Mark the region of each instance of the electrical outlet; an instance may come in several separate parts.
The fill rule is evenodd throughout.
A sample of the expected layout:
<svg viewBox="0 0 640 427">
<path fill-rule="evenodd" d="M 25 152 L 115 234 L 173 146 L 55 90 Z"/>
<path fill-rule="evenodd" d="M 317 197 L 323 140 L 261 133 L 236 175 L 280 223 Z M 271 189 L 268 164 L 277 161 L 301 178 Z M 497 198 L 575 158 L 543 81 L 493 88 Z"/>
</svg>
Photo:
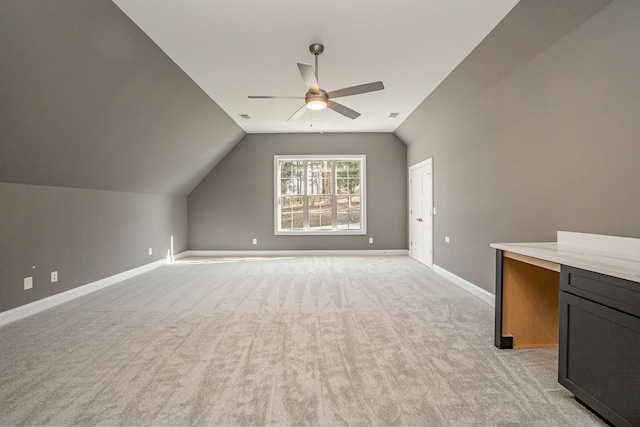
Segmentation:
<svg viewBox="0 0 640 427">
<path fill-rule="evenodd" d="M 373 244 L 373 237 L 369 237 L 369 242 L 368 240 L 369 244 Z"/>
<path fill-rule="evenodd" d="M 448 243 L 450 242 L 450 240 L 449 236 L 445 236 L 445 242 Z"/>
<path fill-rule="evenodd" d="M 53 271 L 52 273 L 51 271 L 51 282 L 53 283 L 58 281 L 58 273 L 57 271 Z"/>
<path fill-rule="evenodd" d="M 253 242 L 252 240 L 253 245 L 257 245 L 257 238 L 253 238 Z"/>
<path fill-rule="evenodd" d="M 148 251 L 148 254 L 151 255 L 152 255 L 153 251 L 151 247 L 150 247 Z"/>
<path fill-rule="evenodd" d="M 27 290 L 33 288 L 33 278 L 31 277 L 27 277 L 25 278 L 24 279 L 24 290 Z"/>
</svg>

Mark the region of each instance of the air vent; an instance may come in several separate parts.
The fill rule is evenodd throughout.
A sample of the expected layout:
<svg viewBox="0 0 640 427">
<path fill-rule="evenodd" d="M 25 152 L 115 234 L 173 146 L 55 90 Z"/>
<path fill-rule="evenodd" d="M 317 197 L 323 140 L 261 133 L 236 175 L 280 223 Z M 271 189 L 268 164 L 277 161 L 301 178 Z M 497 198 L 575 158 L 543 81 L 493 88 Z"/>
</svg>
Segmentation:
<svg viewBox="0 0 640 427">
<path fill-rule="evenodd" d="M 241 118 L 246 120 L 250 119 L 250 116 L 247 114 L 240 114 L 240 116 Z"/>
<path fill-rule="evenodd" d="M 395 112 L 391 112 L 388 117 L 390 118 L 394 118 L 399 117 L 397 116 L 401 113 Z"/>
</svg>

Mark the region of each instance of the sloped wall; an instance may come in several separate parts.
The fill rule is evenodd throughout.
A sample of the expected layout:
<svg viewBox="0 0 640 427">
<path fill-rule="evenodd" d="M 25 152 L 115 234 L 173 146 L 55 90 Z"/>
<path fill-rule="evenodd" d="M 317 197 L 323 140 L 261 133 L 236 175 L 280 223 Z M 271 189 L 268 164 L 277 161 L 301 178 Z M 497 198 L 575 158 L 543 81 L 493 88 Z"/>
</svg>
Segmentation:
<svg viewBox="0 0 640 427">
<path fill-rule="evenodd" d="M 0 1 L 0 39 L 2 43 L 0 62 L 1 89 L 0 104 L 0 182 L 8 182 L 66 187 L 186 196 L 214 166 L 244 135 L 244 131 L 210 98 L 139 28 L 110 0 L 58 0 L 50 1 L 28 0 Z"/>
<path fill-rule="evenodd" d="M 633 0 L 615 0 L 590 17 L 604 2 L 543 2 L 526 0 L 521 2 L 489 36 L 403 124 L 396 134 L 408 145 L 408 163 L 413 164 L 430 157 L 434 159 L 435 248 L 434 264 L 490 291 L 494 290 L 494 251 L 488 246 L 492 242 L 555 241 L 558 230 L 640 237 L 640 190 L 640 127 L 638 121 L 640 106 L 640 87 L 638 83 L 640 26 L 640 3 Z M 584 22 L 573 22 L 574 30 L 556 35 L 558 39 L 530 58 L 505 69 L 500 66 L 511 61 L 510 48 L 529 49 L 535 34 L 547 35 L 560 12 L 556 8 L 562 8 L 566 23 L 581 16 Z M 486 45 L 503 46 L 503 50 L 484 50 Z"/>
</svg>

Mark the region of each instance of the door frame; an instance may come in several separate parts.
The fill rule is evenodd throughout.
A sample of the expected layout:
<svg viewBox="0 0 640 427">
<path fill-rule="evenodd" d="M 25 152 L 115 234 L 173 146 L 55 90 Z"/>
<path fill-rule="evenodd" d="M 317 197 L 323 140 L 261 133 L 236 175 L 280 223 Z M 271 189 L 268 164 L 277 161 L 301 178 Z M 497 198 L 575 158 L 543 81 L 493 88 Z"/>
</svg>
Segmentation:
<svg viewBox="0 0 640 427">
<path fill-rule="evenodd" d="M 411 178 L 411 174 L 413 170 L 429 164 L 431 165 L 431 172 L 432 176 L 431 185 L 431 202 L 429 219 L 431 222 L 431 249 L 431 265 L 427 265 L 428 267 L 433 269 L 434 259 L 434 223 L 433 219 L 434 195 L 433 187 L 434 187 L 433 157 L 432 157 L 408 167 L 408 197 L 409 201 L 408 220 L 408 230 L 409 252 L 409 256 L 415 259 L 413 255 L 412 238 L 412 227 L 411 223 L 412 209 L 412 204 L 413 184 Z"/>
</svg>

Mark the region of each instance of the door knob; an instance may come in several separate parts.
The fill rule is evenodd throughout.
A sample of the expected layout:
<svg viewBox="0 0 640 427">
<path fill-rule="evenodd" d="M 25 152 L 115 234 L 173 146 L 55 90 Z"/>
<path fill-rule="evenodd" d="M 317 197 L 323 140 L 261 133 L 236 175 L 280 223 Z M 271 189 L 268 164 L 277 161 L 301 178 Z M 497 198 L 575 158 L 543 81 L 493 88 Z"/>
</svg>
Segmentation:
<svg viewBox="0 0 640 427">
<path fill-rule="evenodd" d="M 417 218 L 416 221 L 421 222 L 423 222 L 423 219 L 421 218 Z"/>
</svg>

